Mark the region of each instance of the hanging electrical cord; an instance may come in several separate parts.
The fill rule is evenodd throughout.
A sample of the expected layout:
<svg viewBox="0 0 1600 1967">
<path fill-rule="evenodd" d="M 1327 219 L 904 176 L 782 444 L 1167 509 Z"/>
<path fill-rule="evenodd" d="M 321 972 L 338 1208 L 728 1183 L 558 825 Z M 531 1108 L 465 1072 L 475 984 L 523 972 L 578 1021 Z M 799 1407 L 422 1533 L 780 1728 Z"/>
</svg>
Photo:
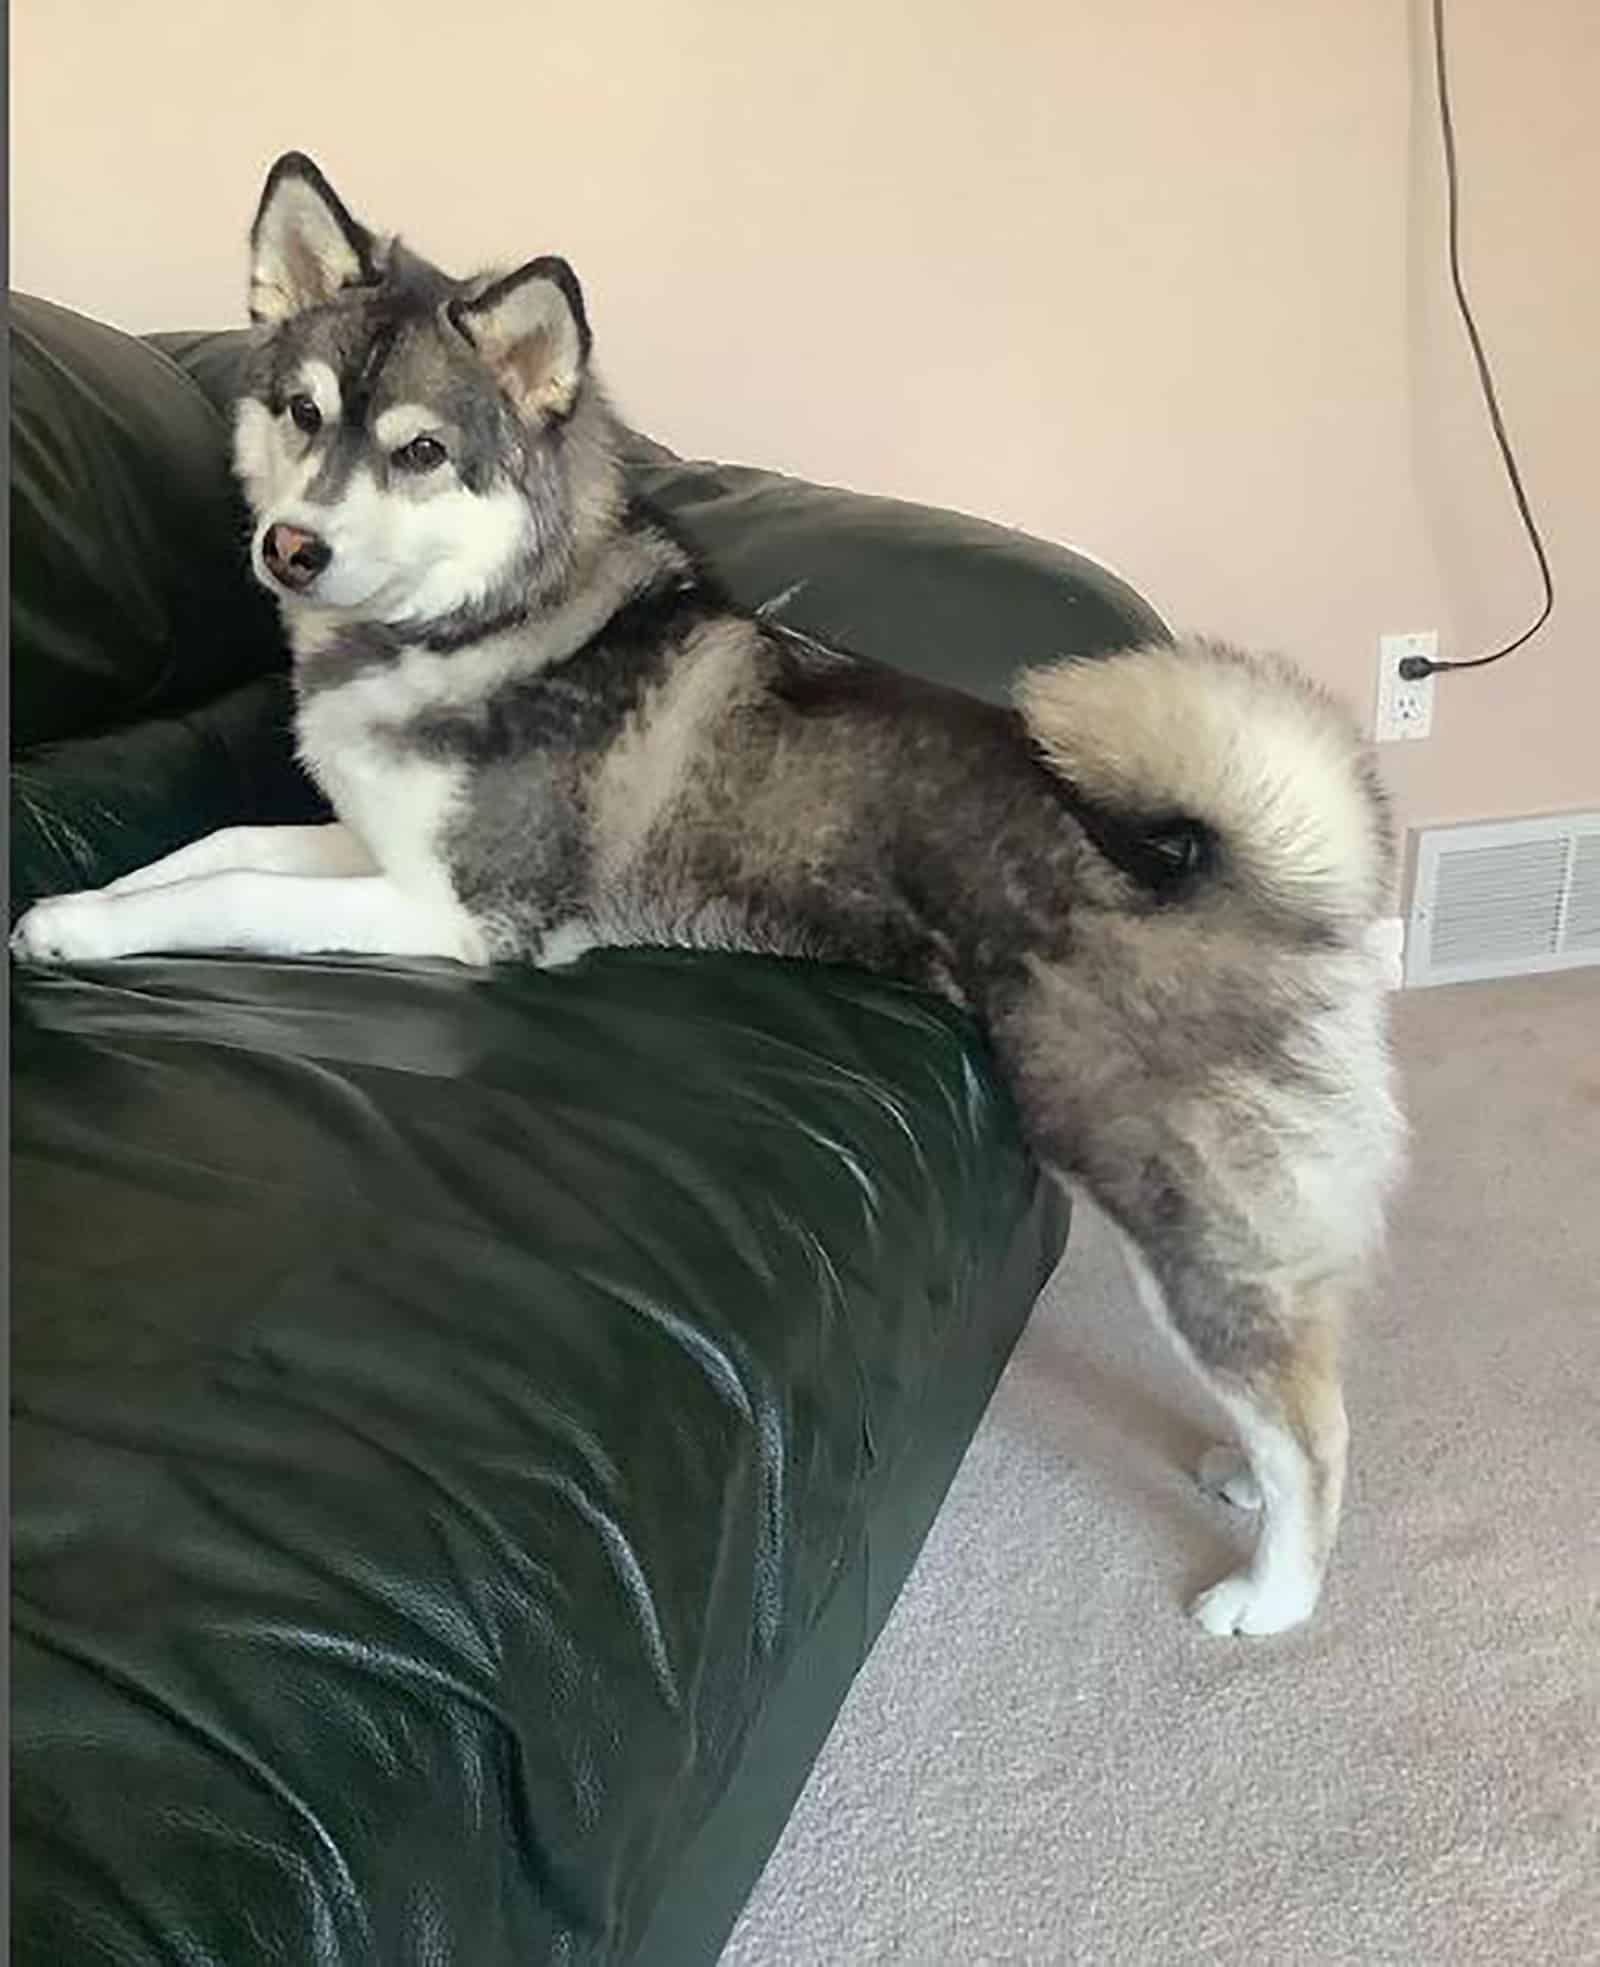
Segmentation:
<svg viewBox="0 0 1600 1967">
<path fill-rule="evenodd" d="M 1539 570 L 1544 602 L 1532 624 L 1513 640 L 1490 653 L 1473 659 L 1445 660 L 1414 656 L 1403 659 L 1398 673 L 1408 680 L 1417 680 L 1436 673 L 1479 668 L 1498 662 L 1523 646 L 1542 629 L 1554 610 L 1555 590 L 1547 553 L 1529 502 L 1505 425 L 1491 368 L 1468 298 L 1461 268 L 1459 237 L 1459 190 L 1455 137 L 1448 80 L 1445 40 L 1445 0 L 1431 0 L 1436 89 L 1446 181 L 1449 270 L 1456 304 L 1474 359 L 1486 408 L 1511 491 Z"/>
</svg>

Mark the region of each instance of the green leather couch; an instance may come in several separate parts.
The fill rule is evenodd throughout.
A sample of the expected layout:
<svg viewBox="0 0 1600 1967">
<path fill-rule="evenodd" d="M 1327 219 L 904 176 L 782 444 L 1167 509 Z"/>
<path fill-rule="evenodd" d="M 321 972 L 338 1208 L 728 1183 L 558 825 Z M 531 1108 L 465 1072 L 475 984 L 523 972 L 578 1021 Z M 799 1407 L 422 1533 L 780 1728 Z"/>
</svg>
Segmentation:
<svg viewBox="0 0 1600 1967">
<path fill-rule="evenodd" d="M 967 1019 L 894 983 L 818 966 L 651 951 L 594 954 L 568 972 L 469 974 L 444 964 L 191 958 L 13 972 L 13 1956 L 20 1965 L 477 1967 L 714 1961 L 932 1519 L 1067 1226 Z M 284 655 L 270 606 L 248 583 L 224 419 L 237 335 L 134 338 L 27 299 L 13 311 L 13 918 L 34 895 L 104 881 L 222 823 L 301 819 L 319 810 L 291 757 Z M 826 640 L 994 695 L 1019 661 L 1124 643 L 1160 627 L 1138 596 L 1082 558 L 969 520 L 673 456 L 640 439 L 632 466 L 743 598 Z"/>
</svg>

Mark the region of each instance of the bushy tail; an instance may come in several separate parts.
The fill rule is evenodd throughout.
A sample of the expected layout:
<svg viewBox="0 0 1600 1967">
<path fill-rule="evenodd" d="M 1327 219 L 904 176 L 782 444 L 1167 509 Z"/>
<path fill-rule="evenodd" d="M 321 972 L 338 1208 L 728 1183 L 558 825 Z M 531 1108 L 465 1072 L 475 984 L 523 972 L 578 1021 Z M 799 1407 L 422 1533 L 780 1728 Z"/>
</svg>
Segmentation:
<svg viewBox="0 0 1600 1967">
<path fill-rule="evenodd" d="M 1346 710 L 1290 665 L 1205 640 L 1139 647 L 1107 658 L 1073 659 L 1026 672 L 1016 690 L 1017 705 L 1042 754 L 1077 802 L 1136 832 L 1142 820 L 1169 830 L 1175 820 L 1198 825 L 1213 849 L 1198 877 L 1209 887 L 1219 880 L 1265 908 L 1335 933 L 1358 931 L 1387 906 L 1393 849 L 1388 812 L 1365 741 Z"/>
</svg>

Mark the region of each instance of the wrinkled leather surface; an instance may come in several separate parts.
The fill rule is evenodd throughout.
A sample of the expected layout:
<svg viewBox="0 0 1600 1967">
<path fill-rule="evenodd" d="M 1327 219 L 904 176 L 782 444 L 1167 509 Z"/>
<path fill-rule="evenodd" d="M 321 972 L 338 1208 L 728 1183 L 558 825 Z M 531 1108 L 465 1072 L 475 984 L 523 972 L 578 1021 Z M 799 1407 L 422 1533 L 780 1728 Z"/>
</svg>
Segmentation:
<svg viewBox="0 0 1600 1967">
<path fill-rule="evenodd" d="M 14 1043 L 14 1929 L 18 1962 L 462 1964 L 625 1961 L 739 1759 L 753 1721 L 842 1593 L 854 1627 L 831 1637 L 852 1670 L 877 1626 L 862 1586 L 876 1518 L 927 1478 L 924 1430 L 955 1390 L 975 1414 L 1056 1248 L 1060 1223 L 1018 1147 L 1013 1118 L 961 1016 L 913 993 L 839 970 L 632 952 L 555 975 L 353 963 L 132 962 L 25 985 Z"/>
<path fill-rule="evenodd" d="M 440 964 L 152 960 L 14 977 L 14 1957 L 23 1962 L 528 1967 L 537 1962 L 705 1963 L 713 1959 L 902 1580 L 1064 1232 L 968 1020 L 932 999 L 845 970 L 633 951 L 592 956 L 570 973 L 471 975 Z M 27 317 L 40 350 L 18 405 L 35 449 L 76 459 L 55 481 L 32 466 L 33 525 L 16 589 L 33 613 L 16 649 L 26 721 L 14 777 L 14 898 L 109 878 L 216 824 L 305 817 L 316 804 L 291 762 L 281 647 L 255 641 L 258 602 L 235 548 L 195 524 L 181 570 L 205 599 L 202 637 L 171 596 L 124 632 L 119 583 L 166 594 L 160 555 L 194 518 L 185 486 L 216 486 L 223 421 L 163 356 L 53 310 Z M 639 439 L 632 464 L 744 598 L 851 647 L 992 693 L 1016 658 L 1151 633 L 1150 611 L 1087 564 L 973 522 L 669 456 Z M 236 336 L 165 338 L 223 402 Z"/>
</svg>

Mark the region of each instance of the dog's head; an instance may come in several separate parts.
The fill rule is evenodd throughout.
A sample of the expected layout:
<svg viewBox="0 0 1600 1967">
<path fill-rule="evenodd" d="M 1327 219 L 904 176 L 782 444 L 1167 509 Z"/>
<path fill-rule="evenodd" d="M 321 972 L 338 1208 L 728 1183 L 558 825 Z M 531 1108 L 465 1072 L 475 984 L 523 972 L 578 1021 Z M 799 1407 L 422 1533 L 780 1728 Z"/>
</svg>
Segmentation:
<svg viewBox="0 0 1600 1967">
<path fill-rule="evenodd" d="M 250 310 L 255 329 L 235 425 L 235 464 L 254 517 L 252 561 L 257 578 L 293 610 L 417 628 L 560 591 L 588 524 L 599 523 L 616 498 L 616 474 L 603 398 L 589 371 L 590 334 L 579 284 L 565 260 L 547 255 L 508 273 L 458 281 L 355 220 L 312 161 L 292 152 L 272 167 L 251 234 Z"/>
</svg>

